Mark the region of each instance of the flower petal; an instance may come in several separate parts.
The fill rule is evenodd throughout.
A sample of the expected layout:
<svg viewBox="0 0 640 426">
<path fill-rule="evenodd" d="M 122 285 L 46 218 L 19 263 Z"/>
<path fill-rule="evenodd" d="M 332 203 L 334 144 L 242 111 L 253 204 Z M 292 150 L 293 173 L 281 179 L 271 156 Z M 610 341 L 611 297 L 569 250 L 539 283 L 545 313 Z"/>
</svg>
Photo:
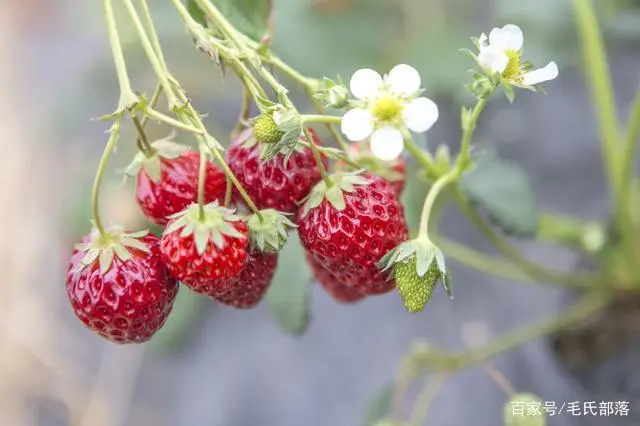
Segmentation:
<svg viewBox="0 0 640 426">
<path fill-rule="evenodd" d="M 372 134 L 370 142 L 370 148 L 373 155 L 379 159 L 385 161 L 391 161 L 397 159 L 403 151 L 404 145 L 403 137 L 400 131 L 392 127 L 383 127 Z"/>
<path fill-rule="evenodd" d="M 357 71 L 352 75 L 350 82 L 350 89 L 354 97 L 361 100 L 365 100 L 374 96 L 382 84 L 383 80 L 379 73 L 374 70 L 365 68 Z"/>
<path fill-rule="evenodd" d="M 361 141 L 369 137 L 373 131 L 374 127 L 373 122 L 373 118 L 371 114 L 368 110 L 356 108 L 349 111 L 343 117 L 341 124 L 341 129 L 344 135 L 351 141 Z"/>
<path fill-rule="evenodd" d="M 523 84 L 527 86 L 531 86 L 547 81 L 555 79 L 558 75 L 559 72 L 556 63 L 552 61 L 547 65 L 543 68 L 539 69 L 526 73 L 523 77 Z"/>
<path fill-rule="evenodd" d="M 394 67 L 390 72 L 386 78 L 386 82 L 389 86 L 392 92 L 399 95 L 410 96 L 416 93 L 420 88 L 421 82 L 421 78 L 418 71 L 414 68 L 405 64 L 401 64 Z"/>
<path fill-rule="evenodd" d="M 481 49 L 487 47 L 488 47 L 489 43 L 488 42 L 488 38 L 485 33 L 482 33 L 479 39 L 479 45 Z"/>
<path fill-rule="evenodd" d="M 484 69 L 494 73 L 498 72 L 502 74 L 505 70 L 509 62 L 509 58 L 503 50 L 492 45 L 481 50 L 478 56 L 478 64 Z"/>
<path fill-rule="evenodd" d="M 439 117 L 439 110 L 437 104 L 430 99 L 423 97 L 421 97 L 414 100 L 410 103 L 406 105 L 403 111 L 403 117 L 405 125 L 412 131 L 418 133 L 426 132 L 428 130 L 435 124 Z"/>
<path fill-rule="evenodd" d="M 524 39 L 522 31 L 517 25 L 509 24 L 501 28 L 495 28 L 490 32 L 489 39 L 490 46 L 494 46 L 504 50 L 512 50 L 519 51 L 523 45 Z"/>
</svg>

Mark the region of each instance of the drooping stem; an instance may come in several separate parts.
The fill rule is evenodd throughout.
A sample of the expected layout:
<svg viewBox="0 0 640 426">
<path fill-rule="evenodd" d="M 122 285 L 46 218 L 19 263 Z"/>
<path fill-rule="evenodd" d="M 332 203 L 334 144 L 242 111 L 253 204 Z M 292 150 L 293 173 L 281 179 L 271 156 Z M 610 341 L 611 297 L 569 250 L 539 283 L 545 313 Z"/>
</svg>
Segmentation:
<svg viewBox="0 0 640 426">
<path fill-rule="evenodd" d="M 200 143 L 199 151 L 200 151 L 199 171 L 198 186 L 198 198 L 199 216 L 199 220 L 202 221 L 205 219 L 205 213 L 204 209 L 205 199 L 206 173 L 207 154 L 206 147 L 203 143 Z"/>
<path fill-rule="evenodd" d="M 252 96 L 249 90 L 245 87 L 242 95 L 240 112 L 238 118 L 238 120 L 231 134 L 232 138 L 239 134 L 248 124 L 249 118 L 251 111 L 251 102 Z"/>
<path fill-rule="evenodd" d="M 148 140 L 144 129 L 142 124 L 136 115 L 132 115 L 132 120 L 136 129 L 137 135 L 136 141 L 139 142 L 139 149 L 145 156 L 149 157 L 154 154 L 154 150 Z"/>
<path fill-rule="evenodd" d="M 580 287 L 596 286 L 602 282 L 602 277 L 596 275 L 572 274 L 563 274 L 551 271 L 533 263 L 526 258 L 503 237 L 497 234 L 483 219 L 473 208 L 463 194 L 458 189 L 454 189 L 454 195 L 459 207 L 468 219 L 485 238 L 497 249 L 499 253 L 519 267 L 523 271 L 536 279 Z"/>
<path fill-rule="evenodd" d="M 326 184 L 329 189 L 333 186 L 333 182 L 329 176 L 322 160 L 322 157 L 318 149 L 310 132 L 307 127 L 303 127 L 304 134 L 309 143 L 309 147 L 313 155 L 320 173 L 323 180 Z"/>
<path fill-rule="evenodd" d="M 224 206 L 227 207 L 230 205 L 233 193 L 233 189 L 234 187 L 230 179 L 226 179 L 226 189 L 224 202 Z"/>
<path fill-rule="evenodd" d="M 159 99 L 162 93 L 162 86 L 159 84 L 157 84 L 151 99 L 150 98 L 149 105 L 148 103 L 149 108 L 154 109 L 159 101 Z M 149 115 L 145 115 L 142 117 L 141 124 L 142 128 L 144 129 L 149 119 Z"/>
<path fill-rule="evenodd" d="M 421 215 L 418 237 L 428 237 L 428 230 L 431 212 L 440 193 L 448 185 L 452 183 L 457 179 L 458 175 L 454 170 L 437 179 L 430 189 L 425 199 Z"/>
<path fill-rule="evenodd" d="M 178 105 L 177 98 L 167 76 L 166 68 L 165 67 L 148 36 L 134 5 L 133 6 L 132 0 L 123 0 L 124 4 L 127 9 L 138 34 L 140 41 L 159 81 L 167 97 L 170 109 L 175 109 Z"/>
<path fill-rule="evenodd" d="M 160 63 L 164 68 L 165 73 L 169 73 L 166 68 L 166 64 L 157 32 L 155 28 L 148 4 L 147 0 L 139 0 L 142 9 L 142 13 L 149 36 L 151 44 L 158 58 Z"/>
<path fill-rule="evenodd" d="M 203 130 L 182 122 L 159 112 L 149 107 L 143 109 L 145 113 L 151 118 L 164 123 L 175 128 L 189 132 L 197 135 L 201 135 L 204 133 Z"/>
<path fill-rule="evenodd" d="M 94 224 L 104 238 L 108 238 L 108 234 L 102 222 L 99 211 L 99 194 L 105 168 L 108 160 L 116 145 L 119 136 L 122 113 L 119 113 L 114 119 L 110 130 L 110 134 L 96 172 L 92 192 L 92 213 Z"/>
<path fill-rule="evenodd" d="M 471 148 L 471 144 L 479 118 L 486 106 L 489 99 L 485 97 L 478 100 L 472 112 L 469 120 L 463 130 L 463 135 L 461 141 L 460 153 L 457 162 L 457 168 L 462 171 L 468 166 L 470 160 Z"/>
<path fill-rule="evenodd" d="M 103 0 L 103 6 L 109 41 L 116 69 L 120 90 L 120 96 L 118 110 L 120 112 L 135 105 L 138 101 L 138 98 L 133 91 L 131 85 L 128 75 L 121 43 L 114 15 L 112 0 Z"/>
</svg>

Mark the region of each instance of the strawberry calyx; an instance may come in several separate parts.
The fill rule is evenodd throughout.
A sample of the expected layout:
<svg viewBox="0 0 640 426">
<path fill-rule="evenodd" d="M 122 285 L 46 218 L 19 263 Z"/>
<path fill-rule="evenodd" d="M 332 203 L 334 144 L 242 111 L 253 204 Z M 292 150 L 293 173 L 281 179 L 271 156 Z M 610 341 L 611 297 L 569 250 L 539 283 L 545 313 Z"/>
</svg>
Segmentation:
<svg viewBox="0 0 640 426">
<path fill-rule="evenodd" d="M 164 231 L 165 235 L 181 230 L 180 237 L 183 238 L 193 236 L 196 248 L 199 255 L 203 255 L 210 240 L 217 248 L 222 249 L 225 244 L 225 236 L 240 238 L 244 236 L 230 223 L 242 220 L 240 216 L 235 215 L 235 210 L 229 209 L 221 206 L 217 200 L 204 206 L 202 211 L 197 203 L 193 203 L 184 210 L 168 217 L 171 221 L 169 225 Z"/>
<path fill-rule="evenodd" d="M 174 142 L 175 132 L 166 137 L 155 141 L 151 143 L 152 152 L 150 155 L 139 151 L 126 169 L 126 176 L 133 177 L 137 176 L 140 171 L 144 170 L 152 181 L 157 182 L 161 179 L 161 159 L 173 160 L 177 158 L 190 148 Z"/>
<path fill-rule="evenodd" d="M 423 311 L 439 279 L 448 295 L 452 298 L 450 283 L 450 277 L 446 269 L 445 258 L 441 251 L 425 235 L 417 238 L 403 243 L 393 249 L 380 260 L 377 265 L 382 271 L 389 271 L 387 279 L 396 279 L 398 291 L 408 311 L 413 313 Z"/>
<path fill-rule="evenodd" d="M 286 214 L 273 209 L 260 210 L 260 217 L 256 214 L 251 215 L 247 220 L 247 224 L 249 231 L 250 243 L 252 250 L 258 250 L 261 252 L 278 252 L 286 243 L 289 229 L 295 228 L 295 225 L 287 218 Z"/>
<path fill-rule="evenodd" d="M 115 257 L 119 258 L 122 262 L 126 262 L 132 258 L 132 249 L 146 253 L 151 253 L 149 247 L 143 242 L 140 239 L 148 235 L 149 231 L 145 230 L 126 234 L 120 226 L 111 225 L 105 234 L 101 234 L 95 226 L 91 231 L 89 241 L 85 243 L 81 243 L 74 246 L 77 250 L 85 253 L 84 257 L 80 261 L 73 272 L 80 272 L 86 267 L 93 264 L 98 261 L 101 274 L 107 273 Z"/>
<path fill-rule="evenodd" d="M 349 193 L 354 191 L 357 186 L 364 185 L 371 183 L 369 179 L 362 175 L 362 171 L 354 172 L 338 172 L 330 175 L 331 186 L 328 185 L 326 181 L 320 181 L 312 190 L 304 201 L 301 212 L 301 217 L 305 217 L 309 211 L 319 206 L 326 199 L 336 210 L 341 211 L 346 207 L 344 196 L 344 192 Z"/>
</svg>

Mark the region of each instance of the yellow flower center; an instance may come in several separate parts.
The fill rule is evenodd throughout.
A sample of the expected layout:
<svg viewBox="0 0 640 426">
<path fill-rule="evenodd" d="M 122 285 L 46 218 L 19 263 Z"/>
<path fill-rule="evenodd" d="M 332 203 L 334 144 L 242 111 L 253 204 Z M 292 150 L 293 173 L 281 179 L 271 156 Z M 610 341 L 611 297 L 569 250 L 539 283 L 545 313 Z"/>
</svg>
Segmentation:
<svg viewBox="0 0 640 426">
<path fill-rule="evenodd" d="M 516 81 L 521 79 L 522 71 L 520 62 L 521 56 L 520 52 L 513 50 L 508 50 L 504 53 L 506 53 L 509 59 L 507 66 L 503 73 L 503 77 L 508 80 Z"/>
<path fill-rule="evenodd" d="M 391 96 L 387 95 L 375 100 L 371 108 L 372 115 L 378 120 L 385 122 L 391 121 L 397 117 L 402 111 L 403 107 L 399 100 Z"/>
</svg>

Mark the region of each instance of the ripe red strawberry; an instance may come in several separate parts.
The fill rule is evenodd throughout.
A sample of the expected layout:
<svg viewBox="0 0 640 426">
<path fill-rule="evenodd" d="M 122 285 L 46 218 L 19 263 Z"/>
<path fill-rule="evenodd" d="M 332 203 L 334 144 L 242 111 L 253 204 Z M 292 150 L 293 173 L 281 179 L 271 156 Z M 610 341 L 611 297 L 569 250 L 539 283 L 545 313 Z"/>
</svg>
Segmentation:
<svg viewBox="0 0 640 426">
<path fill-rule="evenodd" d="M 149 340 L 164 324 L 172 308 L 178 289 L 177 283 L 167 272 L 161 260 L 158 238 L 146 232 L 126 234 L 120 230 L 111 228 L 106 239 L 95 230 L 84 238 L 74 251 L 69 264 L 66 281 L 67 293 L 75 314 L 88 328 L 115 343 L 140 343 Z"/>
<path fill-rule="evenodd" d="M 404 158 L 402 157 L 392 161 L 386 161 L 376 158 L 371 152 L 368 142 L 364 141 L 350 144 L 349 146 L 348 155 L 351 161 L 373 174 L 381 177 L 389 181 L 399 197 L 401 195 L 405 185 L 406 165 Z M 354 168 L 342 160 L 336 163 L 336 170 L 341 171 L 348 171 Z"/>
<path fill-rule="evenodd" d="M 149 158 L 142 153 L 138 153 L 126 173 L 131 176 L 137 176 L 136 189 L 136 199 L 145 216 L 152 222 L 161 226 L 166 225 L 170 216 L 181 211 L 197 200 L 200 154 L 168 140 L 160 140 L 151 144 L 155 152 Z M 226 190 L 226 181 L 224 172 L 210 162 L 207 161 L 205 187 L 205 202 L 209 203 L 216 200 L 223 202 Z"/>
<path fill-rule="evenodd" d="M 227 162 L 234 173 L 253 201 L 259 209 L 273 209 L 286 213 L 295 213 L 298 208 L 298 203 L 306 197 L 315 184 L 321 180 L 321 175 L 311 151 L 309 148 L 297 146 L 285 166 L 285 155 L 281 153 L 276 155 L 273 159 L 263 162 L 260 157 L 263 144 L 259 143 L 254 136 L 252 129 L 248 129 L 243 132 L 232 142 L 227 151 Z M 315 145 L 320 145 L 320 141 L 311 129 Z M 242 200 L 236 190 L 235 195 L 235 200 Z M 322 157 L 326 168 L 328 164 L 327 158 Z"/>
<path fill-rule="evenodd" d="M 297 223 L 302 245 L 311 256 L 327 269 L 341 276 L 344 284 L 366 295 L 384 294 L 394 288 L 395 282 L 386 278 L 376 266 L 376 262 L 400 243 L 407 239 L 408 233 L 403 207 L 391 185 L 385 180 L 369 173 L 360 174 L 348 173 L 336 173 L 331 176 L 333 186 L 329 189 L 324 181 L 317 184 L 301 211 Z"/>
<path fill-rule="evenodd" d="M 323 289 L 336 301 L 347 304 L 357 302 L 365 298 L 365 295 L 348 286 L 343 283 L 338 275 L 340 271 L 332 271 L 326 268 L 306 252 L 306 259 L 313 272 L 316 279 Z"/>
<path fill-rule="evenodd" d="M 224 289 L 230 287 L 245 267 L 247 260 L 248 237 L 246 224 L 230 210 L 220 207 L 217 201 L 204 206 L 202 214 L 198 204 L 193 204 L 185 210 L 173 216 L 163 234 L 160 243 L 163 260 L 172 276 L 194 291 L 212 297 Z"/>
<path fill-rule="evenodd" d="M 269 286 L 277 268 L 278 257 L 277 253 L 272 253 L 250 252 L 248 258 L 247 264 L 233 285 L 214 295 L 214 299 L 223 304 L 240 309 L 249 309 L 254 307 L 261 301 Z"/>
</svg>

